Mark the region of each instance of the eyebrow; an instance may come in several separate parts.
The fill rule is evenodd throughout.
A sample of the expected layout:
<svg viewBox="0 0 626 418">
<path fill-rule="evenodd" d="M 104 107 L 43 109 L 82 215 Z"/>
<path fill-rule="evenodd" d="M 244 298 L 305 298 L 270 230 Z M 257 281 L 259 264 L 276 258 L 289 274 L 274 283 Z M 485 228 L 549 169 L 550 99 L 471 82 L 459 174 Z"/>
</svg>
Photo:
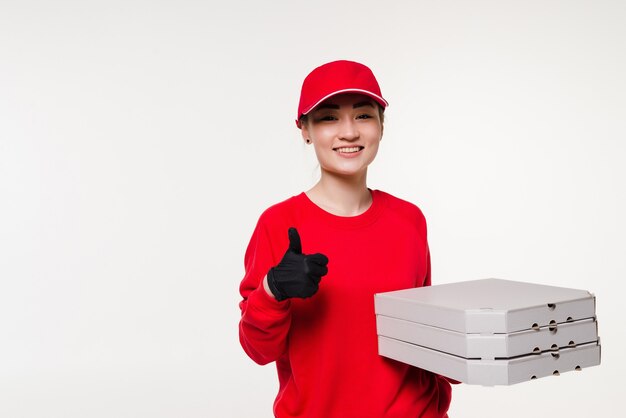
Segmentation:
<svg viewBox="0 0 626 418">
<path fill-rule="evenodd" d="M 328 103 L 322 103 L 315 108 L 315 110 L 328 109 L 338 109 L 340 108 L 339 105 Z"/>
<path fill-rule="evenodd" d="M 323 103 L 319 105 L 318 105 L 315 110 L 328 109 L 338 110 L 340 107 L 339 105 L 330 103 Z M 373 103 L 370 101 L 363 101 L 361 102 L 355 103 L 352 107 L 355 109 L 361 107 L 367 106 L 374 107 Z"/>
<path fill-rule="evenodd" d="M 355 103 L 353 106 L 355 109 L 360 107 L 367 106 L 374 107 L 373 103 L 370 101 L 363 101 L 361 102 Z"/>
</svg>

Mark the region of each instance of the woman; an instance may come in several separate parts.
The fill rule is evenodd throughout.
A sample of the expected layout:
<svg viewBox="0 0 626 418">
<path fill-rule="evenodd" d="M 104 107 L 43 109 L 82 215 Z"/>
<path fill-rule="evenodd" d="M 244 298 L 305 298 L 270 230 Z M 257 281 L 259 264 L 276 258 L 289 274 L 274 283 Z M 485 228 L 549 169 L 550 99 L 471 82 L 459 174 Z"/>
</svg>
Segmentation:
<svg viewBox="0 0 626 418">
<path fill-rule="evenodd" d="M 260 217 L 245 254 L 245 276 L 240 286 L 241 300 L 240 342 L 247 354 L 260 365 L 276 361 L 280 390 L 274 404 L 275 417 L 360 417 L 446 417 L 451 395 L 450 384 L 442 377 L 378 355 L 374 307 L 374 293 L 430 285 L 430 261 L 424 216 L 415 205 L 367 186 L 367 169 L 375 158 L 383 135 L 383 117 L 387 102 L 382 96 L 377 80 L 367 66 L 351 61 L 334 61 L 314 69 L 303 82 L 296 124 L 301 130 L 303 140 L 314 147 L 321 170 L 320 180 L 313 188 L 267 209 Z"/>
</svg>

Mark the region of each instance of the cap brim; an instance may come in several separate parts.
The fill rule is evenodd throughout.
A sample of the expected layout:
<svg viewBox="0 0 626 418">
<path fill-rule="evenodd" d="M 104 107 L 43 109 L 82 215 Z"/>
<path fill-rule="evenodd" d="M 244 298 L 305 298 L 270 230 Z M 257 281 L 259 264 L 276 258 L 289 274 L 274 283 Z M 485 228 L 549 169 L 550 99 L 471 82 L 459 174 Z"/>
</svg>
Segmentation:
<svg viewBox="0 0 626 418">
<path fill-rule="evenodd" d="M 378 95 L 369 91 L 361 89 L 344 89 L 335 91 L 325 96 L 312 105 L 305 109 L 300 116 L 306 115 L 311 112 L 314 108 L 323 102 L 331 97 L 335 96 L 339 94 L 350 93 L 356 93 L 365 95 L 373 99 L 384 108 L 388 107 L 388 103 L 385 99 Z"/>
</svg>

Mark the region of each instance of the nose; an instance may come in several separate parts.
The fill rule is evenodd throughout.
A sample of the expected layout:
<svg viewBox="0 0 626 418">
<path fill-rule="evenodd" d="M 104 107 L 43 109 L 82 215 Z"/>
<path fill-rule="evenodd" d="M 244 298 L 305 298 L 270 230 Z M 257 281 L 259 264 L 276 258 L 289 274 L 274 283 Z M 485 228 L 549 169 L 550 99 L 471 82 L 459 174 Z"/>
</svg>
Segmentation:
<svg viewBox="0 0 626 418">
<path fill-rule="evenodd" d="M 341 121 L 339 133 L 339 138 L 348 141 L 353 141 L 359 138 L 359 133 L 358 128 L 355 122 L 352 118 L 345 118 Z"/>
</svg>

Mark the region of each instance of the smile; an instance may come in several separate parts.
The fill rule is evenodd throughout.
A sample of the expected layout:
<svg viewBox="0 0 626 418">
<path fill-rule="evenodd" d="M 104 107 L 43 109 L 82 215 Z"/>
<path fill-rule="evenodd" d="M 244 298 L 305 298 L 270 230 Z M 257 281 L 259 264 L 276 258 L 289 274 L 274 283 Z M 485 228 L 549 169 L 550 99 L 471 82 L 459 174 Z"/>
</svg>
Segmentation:
<svg viewBox="0 0 626 418">
<path fill-rule="evenodd" d="M 362 146 L 355 146 L 351 147 L 347 147 L 333 148 L 333 150 L 338 152 L 341 153 L 355 153 L 360 151 L 365 148 Z"/>
</svg>

